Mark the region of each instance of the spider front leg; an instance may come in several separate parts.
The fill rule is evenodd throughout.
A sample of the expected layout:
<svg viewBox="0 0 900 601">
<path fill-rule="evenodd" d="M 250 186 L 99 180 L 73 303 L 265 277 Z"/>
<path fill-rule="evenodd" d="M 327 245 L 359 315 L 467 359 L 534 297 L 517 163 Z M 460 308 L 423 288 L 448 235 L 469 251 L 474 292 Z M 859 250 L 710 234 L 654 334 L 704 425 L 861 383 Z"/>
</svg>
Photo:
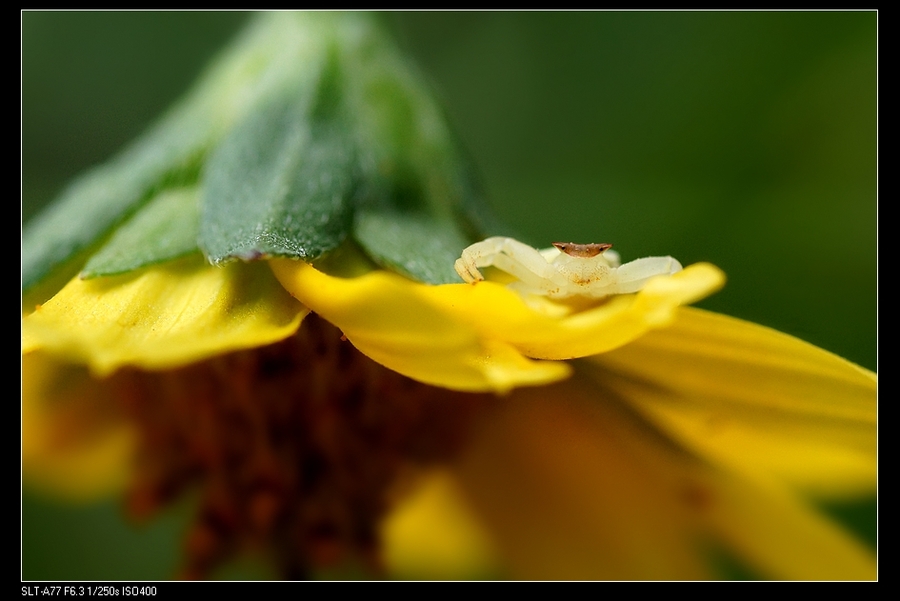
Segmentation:
<svg viewBox="0 0 900 601">
<path fill-rule="evenodd" d="M 642 289 L 648 280 L 659 275 L 669 275 L 682 271 L 682 266 L 674 257 L 668 256 L 664 257 L 648 257 L 635 260 L 620 266 L 615 271 L 615 282 L 608 293 L 617 294 L 624 294 L 636 292 Z"/>
<path fill-rule="evenodd" d="M 537 250 L 512 238 L 504 237 L 493 237 L 472 245 L 463 250 L 461 257 L 455 263 L 455 269 L 462 279 L 468 283 L 474 283 L 484 279 L 478 268 L 493 266 L 515 277 L 528 287 L 538 290 L 545 290 L 556 285 L 554 280 L 558 279 L 558 273 Z"/>
</svg>

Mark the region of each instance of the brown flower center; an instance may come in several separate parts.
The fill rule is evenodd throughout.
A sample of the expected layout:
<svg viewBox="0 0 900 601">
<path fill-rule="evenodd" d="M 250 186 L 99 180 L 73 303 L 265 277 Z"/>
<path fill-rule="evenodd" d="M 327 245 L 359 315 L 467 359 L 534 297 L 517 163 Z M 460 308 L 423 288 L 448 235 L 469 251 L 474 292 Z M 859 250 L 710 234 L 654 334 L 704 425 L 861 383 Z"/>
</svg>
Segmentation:
<svg viewBox="0 0 900 601">
<path fill-rule="evenodd" d="M 266 347 L 228 354 L 189 367 L 158 373 L 131 371 L 120 374 L 128 410 L 139 425 L 142 441 L 127 505 L 129 515 L 141 520 L 188 491 L 199 492 L 199 509 L 187 536 L 184 578 L 203 578 L 227 560 L 246 551 L 260 551 L 272 557 L 285 578 L 307 578 L 324 568 L 352 564 L 376 576 L 380 574 L 378 524 L 387 511 L 399 480 L 409 470 L 448 460 L 460 449 L 473 416 L 490 403 L 491 395 L 459 393 L 424 385 L 384 368 L 358 352 L 333 326 L 311 314 L 294 337 Z"/>
</svg>

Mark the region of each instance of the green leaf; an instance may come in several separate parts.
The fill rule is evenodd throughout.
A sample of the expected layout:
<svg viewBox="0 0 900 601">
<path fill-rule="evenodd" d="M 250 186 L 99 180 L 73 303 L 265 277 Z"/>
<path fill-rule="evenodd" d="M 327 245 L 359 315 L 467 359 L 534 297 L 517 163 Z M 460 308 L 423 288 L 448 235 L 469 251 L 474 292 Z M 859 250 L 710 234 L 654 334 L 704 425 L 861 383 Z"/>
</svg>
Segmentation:
<svg viewBox="0 0 900 601">
<path fill-rule="evenodd" d="M 120 274 L 136 269 L 174 259 L 198 251 L 197 238 L 199 227 L 199 191 L 196 187 L 171 189 L 158 194 L 128 221 L 118 229 L 100 250 L 91 257 L 81 274 L 83 278 Z"/>
<path fill-rule="evenodd" d="M 453 221 L 438 219 L 427 214 L 390 211 L 361 210 L 357 212 L 354 226 L 354 238 L 377 264 L 417 280 L 431 284 L 458 283 L 462 281 L 454 269 L 454 263 L 469 242 Z"/>
<path fill-rule="evenodd" d="M 486 233 L 488 218 L 470 170 L 460 154 L 445 119 L 430 90 L 369 13 L 322 13 L 262 14 L 203 77 L 192 93 L 122 154 L 76 181 L 50 209 L 33 221 L 23 233 L 23 289 L 68 279 L 106 238 L 114 237 L 85 267 L 85 276 L 118 273 L 159 261 L 190 246 L 186 236 L 195 213 L 177 214 L 177 203 L 143 213 L 142 205 L 169 188 L 202 184 L 198 244 L 212 262 L 280 256 L 314 260 L 338 247 L 351 233 L 356 208 L 366 209 L 355 225 L 361 246 L 382 264 L 427 282 L 455 281 L 448 249 L 458 250 Z M 397 235 L 388 238 L 370 229 L 373 222 L 382 223 Z M 179 239 L 163 243 L 153 238 L 162 228 Z M 426 237 L 416 253 L 403 241 Z M 396 227 L 405 222 L 413 229 L 406 234 Z M 169 231 L 162 223 L 176 224 L 183 229 Z"/>
<path fill-rule="evenodd" d="M 357 185 L 357 157 L 352 140 L 338 120 L 328 113 L 321 119 L 317 110 L 321 95 L 329 95 L 330 74 L 325 72 L 317 90 L 291 90 L 253 113 L 229 135 L 209 160 L 205 193 L 201 202 L 200 244 L 210 261 L 217 264 L 235 258 L 250 260 L 270 256 L 283 256 L 311 260 L 337 247 L 347 236 L 352 218 L 352 196 Z"/>
<path fill-rule="evenodd" d="M 92 246 L 146 200 L 155 190 L 171 184 L 189 183 L 196 180 L 200 158 L 209 138 L 205 124 L 194 121 L 175 119 L 162 123 L 112 161 L 87 173 L 65 190 L 56 202 L 23 229 L 22 252 L 22 290 L 28 290 L 76 254 Z"/>
<path fill-rule="evenodd" d="M 355 131 L 365 158 L 366 176 L 382 196 L 366 200 L 402 211 L 418 211 L 449 219 L 470 190 L 462 188 L 460 174 L 468 168 L 461 161 L 445 118 L 432 93 L 423 79 L 399 52 L 388 36 L 370 21 L 361 26 L 366 35 L 347 36 L 350 43 L 340 45 L 342 61 L 345 65 L 347 113 L 354 119 Z M 348 27 L 355 23 L 348 19 Z"/>
<path fill-rule="evenodd" d="M 467 158 L 461 152 L 445 116 L 426 80 L 398 50 L 389 37 L 372 22 L 357 22 L 350 18 L 345 23 L 348 28 L 355 26 L 366 33 L 347 37 L 350 42 L 339 45 L 346 76 L 347 114 L 352 117 L 365 172 L 365 184 L 358 196 L 360 204 L 354 226 L 354 239 L 380 265 L 428 283 L 447 283 L 460 281 L 452 266 L 462 249 L 475 240 L 502 229 L 484 202 Z"/>
<path fill-rule="evenodd" d="M 239 120 L 272 93 L 307 76 L 306 64 L 317 65 L 325 47 L 323 29 L 334 19 L 326 14 L 277 13 L 260 15 L 244 33 L 208 70 L 189 94 L 144 134 L 117 156 L 74 181 L 51 206 L 25 226 L 22 236 L 22 285 L 24 294 L 52 275 L 54 281 L 64 281 L 76 274 L 81 266 L 77 261 L 158 191 L 167 187 L 196 184 L 206 152 Z"/>
</svg>

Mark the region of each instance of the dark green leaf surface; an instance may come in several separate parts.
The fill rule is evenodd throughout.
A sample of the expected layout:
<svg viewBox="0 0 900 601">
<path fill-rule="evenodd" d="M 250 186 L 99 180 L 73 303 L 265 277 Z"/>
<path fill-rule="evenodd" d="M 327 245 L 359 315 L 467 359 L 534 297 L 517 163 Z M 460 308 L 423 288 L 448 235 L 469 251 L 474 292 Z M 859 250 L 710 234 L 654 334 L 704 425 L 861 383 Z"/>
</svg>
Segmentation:
<svg viewBox="0 0 900 601">
<path fill-rule="evenodd" d="M 285 92 L 277 99 L 257 110 L 231 134 L 211 158 L 207 167 L 206 193 L 202 203 L 200 245 L 213 263 L 236 258 L 248 260 L 274 255 L 313 260 L 337 247 L 346 237 L 357 205 L 370 212 L 357 219 L 358 242 L 377 262 L 428 282 L 453 281 L 452 265 L 461 247 L 461 236 L 453 222 L 461 213 L 471 213 L 473 187 L 467 170 L 460 159 L 443 116 L 429 90 L 374 22 L 365 15 L 349 14 L 333 20 L 331 47 L 322 56 L 321 75 Z M 377 213 L 382 222 L 393 224 L 400 222 L 383 216 L 415 213 L 413 238 L 425 231 L 440 244 L 419 245 L 417 254 L 406 253 L 407 245 L 396 245 L 396 236 L 382 237 L 369 226 Z M 419 262 L 439 246 L 442 250 L 423 267 Z M 445 250 L 453 245 L 453 259 L 440 268 L 450 255 Z M 391 232 L 403 235 L 392 225 Z"/>
<path fill-rule="evenodd" d="M 218 263 L 236 258 L 250 260 L 268 256 L 284 256 L 312 260 L 338 246 L 347 236 L 352 218 L 351 196 L 357 183 L 354 145 L 335 118 L 318 119 L 314 112 L 318 98 L 310 98 L 310 91 L 296 91 L 286 94 L 256 111 L 232 132 L 210 159 L 207 169 L 206 189 L 201 206 L 200 244 L 211 262 Z"/>
<path fill-rule="evenodd" d="M 133 217 L 118 229 L 99 251 L 93 255 L 81 273 L 82 278 L 119 274 L 150 265 L 170 260 L 198 251 L 197 238 L 199 227 L 199 190 L 195 187 L 166 190 L 155 197 Z"/>
<path fill-rule="evenodd" d="M 354 237 L 373 260 L 383 267 L 420 281 L 431 284 L 458 283 L 462 281 L 453 267 L 461 252 L 469 243 L 453 222 L 438 220 L 428 215 L 387 211 L 360 210 L 357 214 L 354 226 Z"/>
</svg>

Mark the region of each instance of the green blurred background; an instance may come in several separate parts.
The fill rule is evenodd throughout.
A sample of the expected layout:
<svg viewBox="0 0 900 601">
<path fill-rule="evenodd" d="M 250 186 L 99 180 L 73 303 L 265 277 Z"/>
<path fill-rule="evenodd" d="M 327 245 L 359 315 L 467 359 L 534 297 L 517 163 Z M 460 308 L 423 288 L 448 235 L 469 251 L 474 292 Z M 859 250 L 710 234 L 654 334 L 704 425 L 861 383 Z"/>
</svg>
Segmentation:
<svg viewBox="0 0 900 601">
<path fill-rule="evenodd" d="M 388 13 L 383 18 L 441 96 L 455 129 L 480 172 L 486 192 L 497 212 L 530 242 L 544 246 L 554 240 L 612 242 L 625 259 L 669 253 L 685 264 L 706 260 L 721 266 L 730 278 L 724 290 L 700 305 L 791 333 L 875 370 L 877 355 L 877 12 L 438 12 Z M 136 136 L 191 84 L 203 67 L 251 15 L 247 13 L 201 12 L 23 12 L 22 17 L 22 216 L 26 220 L 73 176 L 108 157 Z M 180 528 L 178 511 L 136 533 L 116 521 L 114 504 L 72 509 L 26 495 L 23 499 L 23 577 L 28 578 L 166 578 L 172 574 L 172 543 Z M 870 540 L 875 534 L 872 504 L 845 511 Z"/>
</svg>

